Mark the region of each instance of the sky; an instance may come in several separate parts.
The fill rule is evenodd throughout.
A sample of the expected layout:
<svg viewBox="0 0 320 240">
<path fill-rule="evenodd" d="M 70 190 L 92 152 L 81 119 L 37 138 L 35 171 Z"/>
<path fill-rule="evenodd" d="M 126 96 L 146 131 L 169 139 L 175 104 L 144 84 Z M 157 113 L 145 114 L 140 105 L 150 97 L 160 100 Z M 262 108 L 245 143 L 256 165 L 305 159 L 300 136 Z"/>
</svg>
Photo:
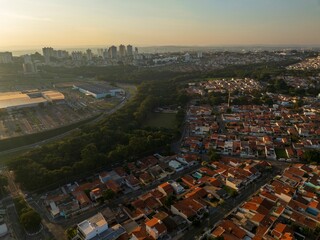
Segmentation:
<svg viewBox="0 0 320 240">
<path fill-rule="evenodd" d="M 104 46 L 124 44 L 132 44 L 136 46 L 161 46 L 165 45 L 198 46 L 261 45 L 320 45 L 320 0 L 9 0 L 8 0 L 0 0 L 0 49 L 6 48 L 11 49 L 48 46 L 57 47 Z"/>
</svg>

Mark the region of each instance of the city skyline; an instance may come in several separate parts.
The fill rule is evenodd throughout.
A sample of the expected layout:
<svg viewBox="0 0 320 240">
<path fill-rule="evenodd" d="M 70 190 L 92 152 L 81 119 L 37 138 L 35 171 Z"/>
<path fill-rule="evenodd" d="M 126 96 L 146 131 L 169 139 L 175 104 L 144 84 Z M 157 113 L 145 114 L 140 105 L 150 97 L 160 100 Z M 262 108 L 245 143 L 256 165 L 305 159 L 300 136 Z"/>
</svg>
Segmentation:
<svg viewBox="0 0 320 240">
<path fill-rule="evenodd" d="M 276 1 L 248 0 L 238 1 L 234 0 L 222 1 L 217 0 L 185 1 L 145 1 L 141 0 L 133 1 L 126 0 L 122 1 L 108 0 L 109 1 L 94 0 L 89 3 L 83 0 L 66 2 L 47 0 L 42 1 L 28 0 L 20 0 L 9 2 L 4 0 L 0 0 L 0 29 L 2 29 L 2 36 L 0 40 L 0 49 L 14 50 L 47 46 L 59 47 L 84 46 L 96 46 L 117 45 L 129 43 L 136 46 L 223 46 L 246 45 L 319 45 L 320 41 L 319 23 L 320 19 L 320 0 L 309 0 L 305 1 L 293 0 Z"/>
</svg>

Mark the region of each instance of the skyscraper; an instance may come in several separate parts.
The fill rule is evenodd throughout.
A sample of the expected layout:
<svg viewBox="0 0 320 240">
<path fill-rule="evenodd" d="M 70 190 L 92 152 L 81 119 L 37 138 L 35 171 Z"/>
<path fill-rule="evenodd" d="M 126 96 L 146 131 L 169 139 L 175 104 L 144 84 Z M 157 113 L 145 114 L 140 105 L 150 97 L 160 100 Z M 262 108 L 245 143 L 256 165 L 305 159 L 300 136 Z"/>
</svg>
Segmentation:
<svg viewBox="0 0 320 240">
<path fill-rule="evenodd" d="M 138 55 L 138 49 L 139 48 L 135 47 L 135 55 Z"/>
<path fill-rule="evenodd" d="M 46 47 L 42 49 L 44 58 L 45 58 L 45 62 L 46 64 L 50 63 L 50 59 L 53 55 L 54 50 L 52 50 L 54 49 L 50 47 Z"/>
<path fill-rule="evenodd" d="M 24 55 L 23 60 L 24 58 L 23 69 L 23 70 L 25 74 L 31 73 L 35 73 L 36 71 L 36 69 L 33 62 L 32 63 L 32 59 L 30 55 Z"/>
<path fill-rule="evenodd" d="M 132 45 L 127 45 L 127 54 L 128 56 L 132 56 L 133 54 L 133 49 Z"/>
<path fill-rule="evenodd" d="M 125 45 L 122 45 L 122 43 L 119 47 L 119 54 L 120 58 L 124 58 L 126 55 L 126 49 Z"/>
<path fill-rule="evenodd" d="M 118 58 L 117 57 L 117 47 L 115 46 L 111 46 L 108 50 L 108 52 L 109 58 L 114 59 Z"/>
</svg>

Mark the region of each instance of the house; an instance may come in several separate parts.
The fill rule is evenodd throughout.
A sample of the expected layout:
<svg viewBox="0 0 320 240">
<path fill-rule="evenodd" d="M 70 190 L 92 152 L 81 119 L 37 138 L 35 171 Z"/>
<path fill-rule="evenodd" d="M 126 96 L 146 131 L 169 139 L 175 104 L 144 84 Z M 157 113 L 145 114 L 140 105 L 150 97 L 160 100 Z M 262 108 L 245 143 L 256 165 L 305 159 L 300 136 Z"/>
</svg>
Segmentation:
<svg viewBox="0 0 320 240">
<path fill-rule="evenodd" d="M 101 183 L 105 183 L 109 180 L 111 179 L 111 175 L 107 172 L 103 172 L 99 174 L 99 178 L 101 182 Z"/>
<path fill-rule="evenodd" d="M 102 192 L 100 188 L 96 188 L 90 191 L 90 197 L 92 201 L 96 201 L 100 198 L 102 197 Z"/>
<path fill-rule="evenodd" d="M 78 236 L 82 239 L 85 240 L 89 240 L 94 238 L 98 235 L 100 235 L 104 232 L 108 230 L 108 223 L 100 212 L 92 217 L 82 222 L 77 225 Z"/>
<path fill-rule="evenodd" d="M 111 179 L 112 180 L 108 180 L 105 184 L 106 188 L 111 190 L 116 193 L 118 193 L 122 191 L 122 189 L 120 185 L 115 181 Z"/>
<path fill-rule="evenodd" d="M 75 197 L 78 202 L 80 206 L 80 208 L 84 208 L 90 205 L 91 203 L 90 199 L 88 197 L 85 193 L 84 191 L 76 191 L 72 192 L 73 193 L 71 194 Z"/>
<path fill-rule="evenodd" d="M 153 181 L 153 177 L 147 172 L 144 172 L 139 175 L 139 179 L 142 183 L 146 185 Z"/>
<path fill-rule="evenodd" d="M 133 175 L 132 174 L 127 176 L 126 176 L 124 180 L 126 185 L 131 188 L 131 189 L 136 190 L 140 188 L 140 183 L 138 179 Z"/>
<path fill-rule="evenodd" d="M 184 168 L 181 163 L 175 160 L 172 160 L 168 163 L 169 167 L 170 167 L 174 170 L 178 172 L 183 170 Z"/>
<path fill-rule="evenodd" d="M 162 221 L 154 217 L 150 220 L 146 222 L 145 223 L 146 227 L 146 231 L 147 231 L 149 235 L 155 239 L 158 239 L 162 237 L 167 233 L 167 229 L 165 225 L 162 222 Z"/>
<path fill-rule="evenodd" d="M 211 235 L 215 238 L 223 237 L 223 239 L 242 240 L 243 238 L 244 240 L 247 235 L 246 231 L 244 230 L 239 226 L 234 223 L 230 220 L 224 220 L 212 231 Z"/>
<path fill-rule="evenodd" d="M 196 200 L 191 198 L 187 198 L 187 199 L 180 200 L 180 201 L 172 205 L 171 206 L 171 212 L 184 218 L 187 222 L 191 223 L 194 219 L 198 218 L 202 218 L 204 213 L 208 211 L 207 210 L 206 205 L 203 204 Z"/>
<path fill-rule="evenodd" d="M 181 179 L 183 182 L 184 183 L 189 187 L 191 188 L 192 187 L 196 186 L 197 183 L 195 179 L 189 175 L 183 175 L 185 176 L 181 177 Z"/>
<path fill-rule="evenodd" d="M 281 223 L 277 223 L 273 230 L 272 229 L 271 235 L 276 239 L 282 239 L 291 240 L 295 239 L 294 235 L 294 231 L 288 226 L 285 224 Z"/>
<path fill-rule="evenodd" d="M 143 225 L 136 227 L 132 232 L 132 236 L 130 240 L 154 240 L 151 236 L 150 237 L 146 229 L 146 225 L 144 223 Z"/>
<path fill-rule="evenodd" d="M 167 182 L 170 183 L 171 186 L 173 187 L 175 194 L 180 194 L 184 192 L 185 192 L 185 190 L 178 182 L 170 180 L 170 181 Z"/>
<path fill-rule="evenodd" d="M 169 182 L 167 182 L 160 184 L 157 188 L 158 190 L 166 196 L 169 196 L 174 194 L 174 189 Z"/>
</svg>

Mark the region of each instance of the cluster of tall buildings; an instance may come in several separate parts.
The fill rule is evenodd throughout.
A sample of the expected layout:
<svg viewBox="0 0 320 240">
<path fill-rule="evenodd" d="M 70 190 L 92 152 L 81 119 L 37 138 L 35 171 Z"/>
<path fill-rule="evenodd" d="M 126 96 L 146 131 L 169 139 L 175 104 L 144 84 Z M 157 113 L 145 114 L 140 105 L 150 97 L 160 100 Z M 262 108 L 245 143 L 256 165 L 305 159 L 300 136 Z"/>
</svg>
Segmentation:
<svg viewBox="0 0 320 240">
<path fill-rule="evenodd" d="M 133 47 L 132 45 L 128 45 L 126 46 L 122 44 L 118 47 L 118 50 L 116 46 L 112 46 L 107 49 L 101 49 L 103 48 L 98 49 L 98 56 L 103 58 L 104 59 L 123 59 L 127 57 L 131 57 L 134 55 L 138 54 L 138 50 L 137 46 L 133 52 Z"/>
<path fill-rule="evenodd" d="M 51 47 L 46 47 L 42 49 L 43 55 L 45 59 L 45 63 L 47 64 L 50 63 L 50 62 L 52 58 L 61 59 L 67 58 L 69 57 L 69 53 L 67 51 L 63 50 L 56 50 Z"/>
<path fill-rule="evenodd" d="M 126 46 L 122 44 L 117 48 L 116 46 L 112 46 L 106 49 L 101 48 L 97 49 L 97 55 L 93 54 L 92 50 L 88 48 L 85 52 L 79 51 L 74 51 L 69 55 L 68 51 L 62 50 L 56 50 L 50 47 L 46 47 L 42 49 L 43 54 L 45 61 L 47 65 L 55 59 L 66 59 L 70 57 L 71 56 L 72 61 L 78 62 L 82 61 L 86 61 L 90 62 L 93 61 L 94 57 L 96 56 L 103 59 L 104 60 L 122 60 L 126 59 L 131 58 L 135 55 L 138 54 L 138 48 L 133 49 L 133 45 L 128 45 Z"/>
</svg>

